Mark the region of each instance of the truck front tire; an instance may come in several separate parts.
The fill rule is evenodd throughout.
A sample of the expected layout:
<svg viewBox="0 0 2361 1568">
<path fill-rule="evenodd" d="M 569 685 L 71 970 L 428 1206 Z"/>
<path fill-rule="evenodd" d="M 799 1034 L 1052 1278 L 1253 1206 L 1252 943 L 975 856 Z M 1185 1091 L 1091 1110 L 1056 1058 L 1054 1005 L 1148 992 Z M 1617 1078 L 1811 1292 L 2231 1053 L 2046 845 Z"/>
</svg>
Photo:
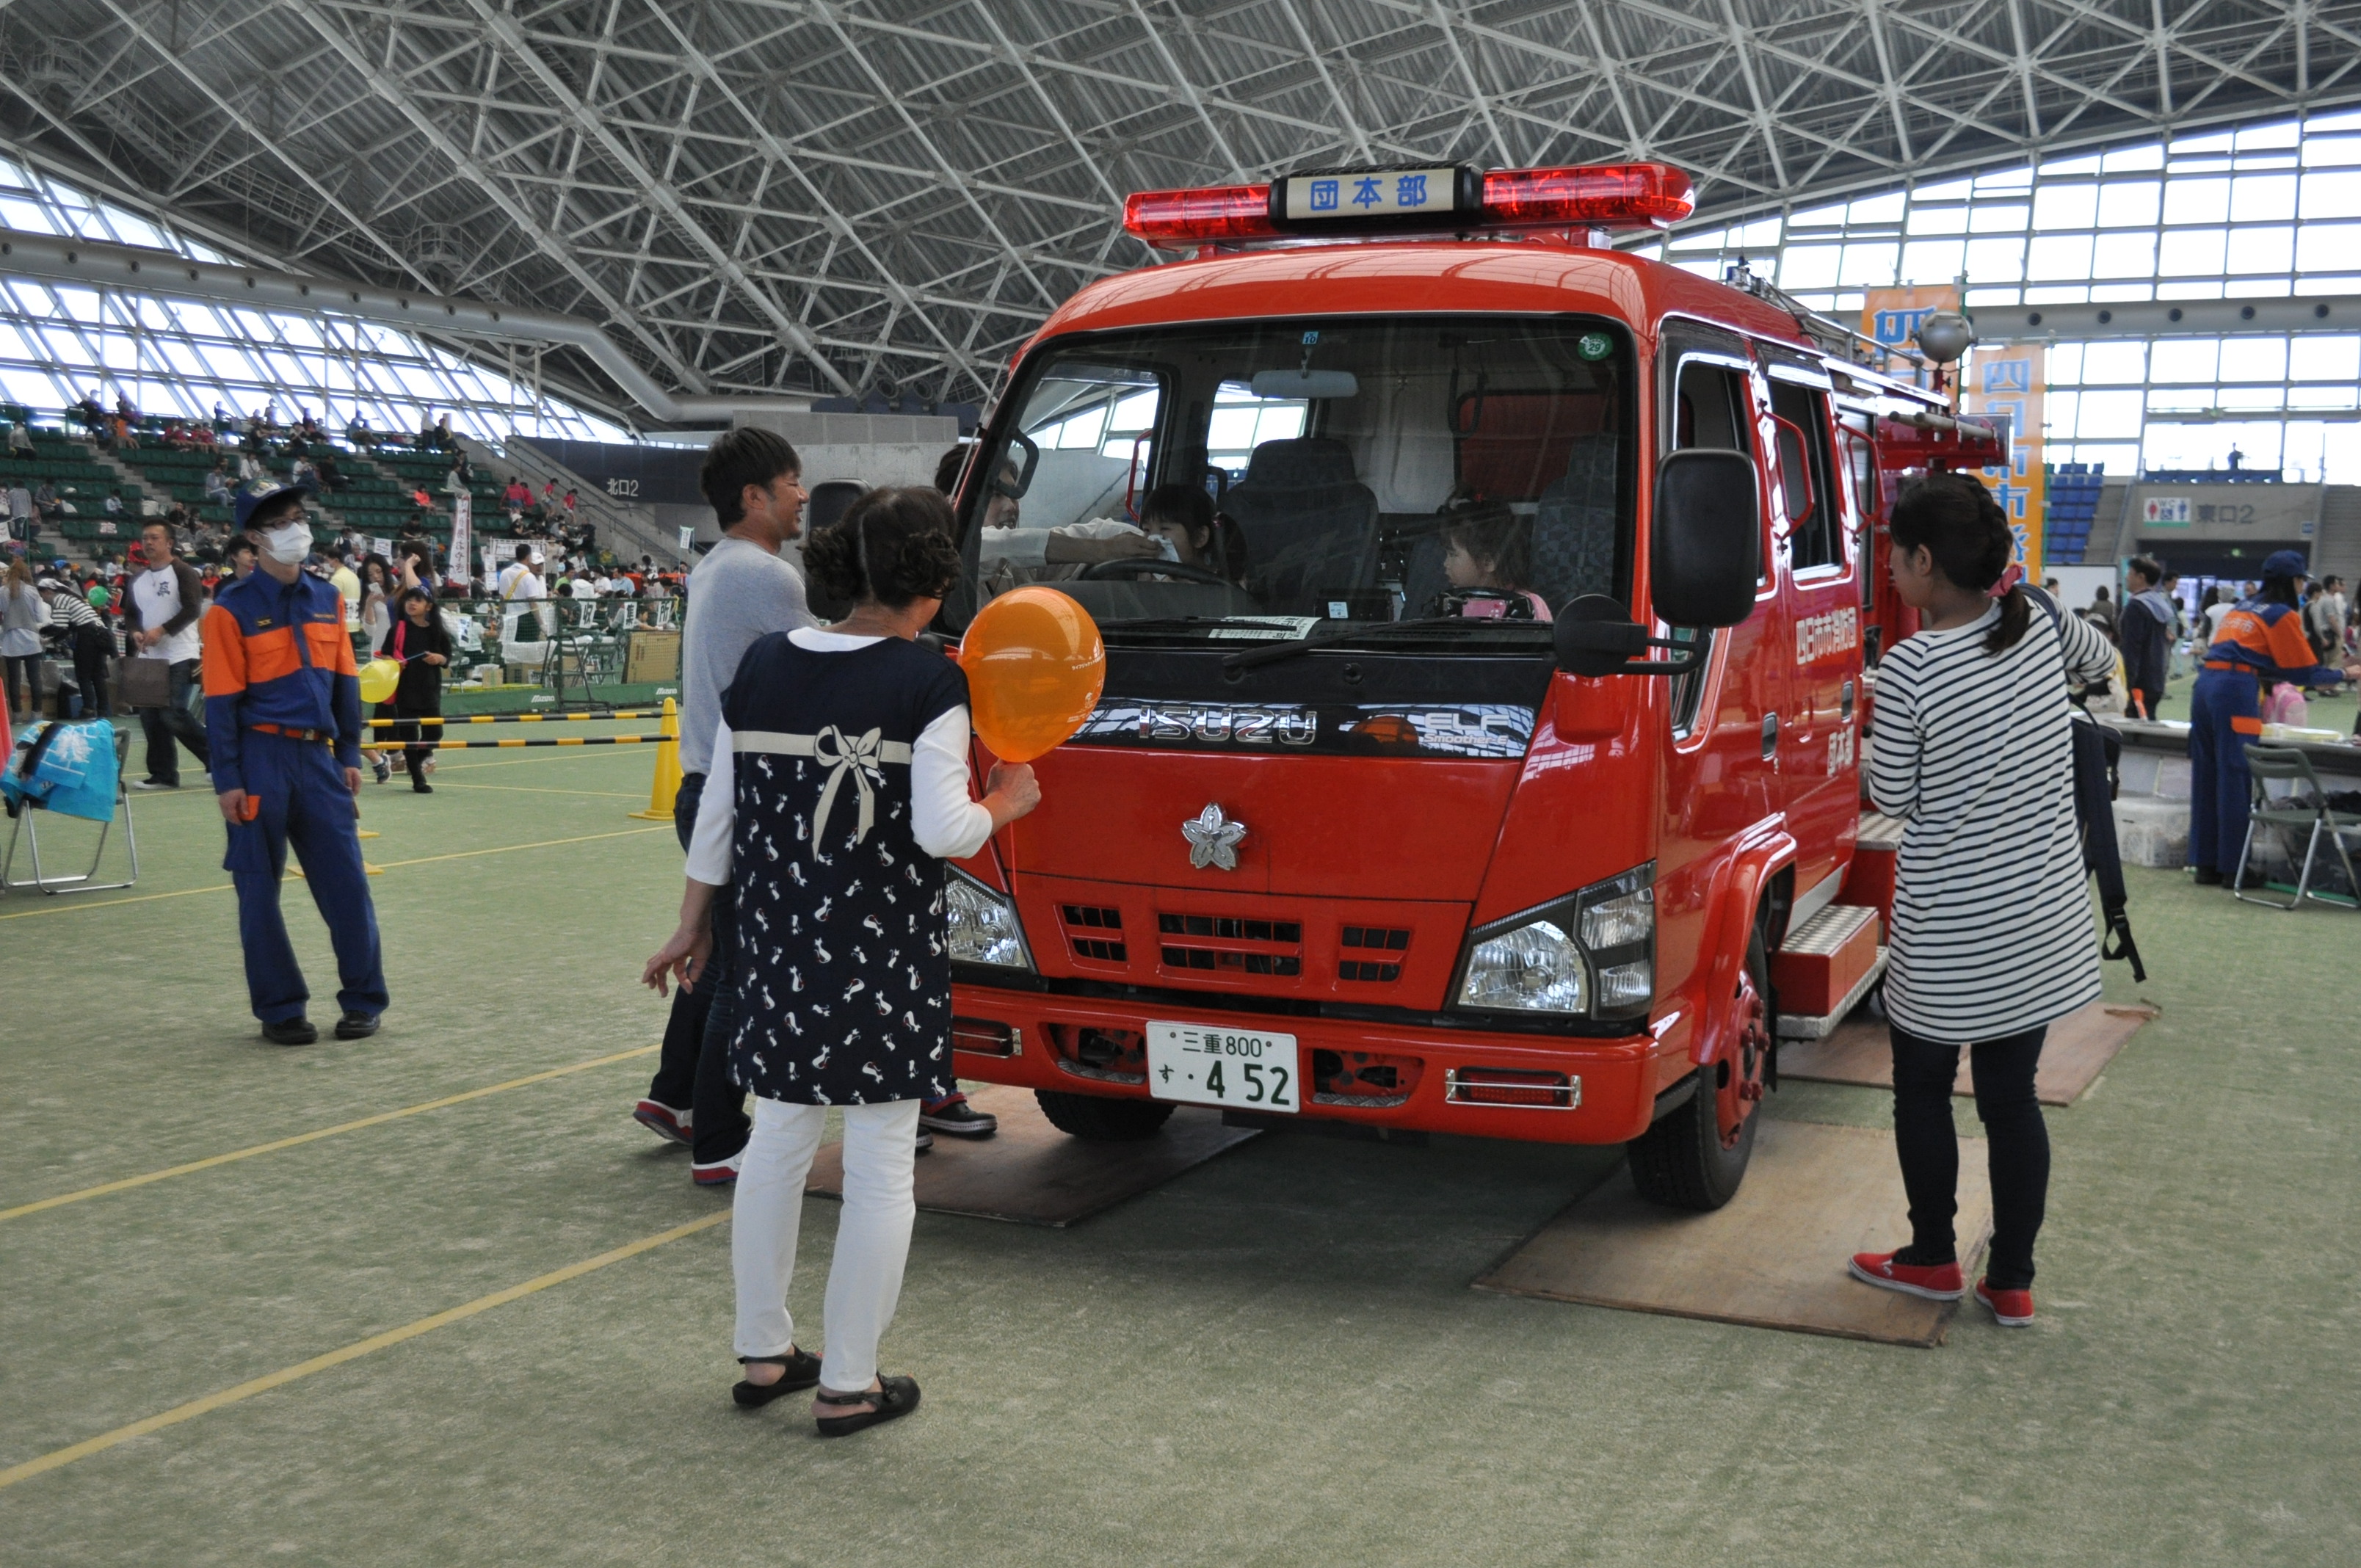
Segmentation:
<svg viewBox="0 0 2361 1568">
<path fill-rule="evenodd" d="M 1697 1091 L 1626 1147 L 1634 1187 L 1642 1198 L 1670 1207 L 1699 1212 L 1718 1210 L 1736 1195 L 1751 1158 L 1763 1084 L 1769 1073 L 1776 1014 L 1764 941 L 1758 927 L 1750 940 L 1744 981 L 1736 998 L 1741 1036 L 1752 1028 L 1760 1037 L 1741 1042 L 1726 1058 L 1699 1067 Z M 1735 1127 L 1724 1131 L 1735 1113 Z"/>
<path fill-rule="evenodd" d="M 1037 1089 L 1035 1097 L 1045 1117 L 1060 1131 L 1089 1142 L 1132 1142 L 1156 1136 L 1175 1109 L 1171 1103 L 1133 1099 L 1116 1099 Z"/>
</svg>

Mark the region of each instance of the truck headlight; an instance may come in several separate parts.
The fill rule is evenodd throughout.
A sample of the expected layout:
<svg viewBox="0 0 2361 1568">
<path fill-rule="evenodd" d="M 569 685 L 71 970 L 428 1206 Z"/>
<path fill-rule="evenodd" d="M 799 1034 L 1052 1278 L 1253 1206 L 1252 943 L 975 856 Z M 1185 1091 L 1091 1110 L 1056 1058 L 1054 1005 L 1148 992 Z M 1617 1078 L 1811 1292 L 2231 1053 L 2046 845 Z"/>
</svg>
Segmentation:
<svg viewBox="0 0 2361 1568">
<path fill-rule="evenodd" d="M 1584 1014 L 1601 1019 L 1644 1016 L 1653 1001 L 1654 866 L 1651 863 L 1474 933 L 1454 1005 L 1478 1010 Z"/>
<path fill-rule="evenodd" d="M 946 886 L 950 956 L 953 961 L 1032 971 L 1033 968 L 1016 912 L 1010 899 L 987 888 L 955 868 L 950 868 Z"/>
<path fill-rule="evenodd" d="M 1558 923 L 1547 918 L 1532 920 L 1478 940 L 1470 950 L 1459 990 L 1458 1005 L 1481 1009 L 1578 1014 L 1584 1010 L 1587 987 L 1585 968 L 1576 944 Z"/>
</svg>

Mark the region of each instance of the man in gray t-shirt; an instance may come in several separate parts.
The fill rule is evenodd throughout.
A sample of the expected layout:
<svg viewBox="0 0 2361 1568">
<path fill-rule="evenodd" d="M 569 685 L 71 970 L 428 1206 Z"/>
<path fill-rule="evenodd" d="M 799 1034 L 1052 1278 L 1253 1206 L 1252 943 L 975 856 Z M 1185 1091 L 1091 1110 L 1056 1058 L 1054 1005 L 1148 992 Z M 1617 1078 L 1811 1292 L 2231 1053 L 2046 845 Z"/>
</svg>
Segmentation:
<svg viewBox="0 0 2361 1568">
<path fill-rule="evenodd" d="M 693 831 L 725 692 L 748 648 L 763 635 L 813 625 L 800 573 L 778 552 L 800 532 L 804 500 L 799 457 L 786 440 L 768 431 L 744 426 L 714 442 L 700 470 L 700 486 L 726 536 L 695 565 L 687 579 L 680 701 L 682 782 L 675 802 L 675 829 L 685 852 Z M 749 1131 L 741 1090 L 729 1080 L 726 1043 L 734 1008 L 712 1005 L 729 988 L 728 958 L 734 946 L 731 899 L 714 901 L 711 959 L 692 987 L 676 992 L 656 1074 L 633 1116 L 664 1137 L 692 1146 L 692 1180 L 703 1187 L 734 1183 Z"/>
</svg>

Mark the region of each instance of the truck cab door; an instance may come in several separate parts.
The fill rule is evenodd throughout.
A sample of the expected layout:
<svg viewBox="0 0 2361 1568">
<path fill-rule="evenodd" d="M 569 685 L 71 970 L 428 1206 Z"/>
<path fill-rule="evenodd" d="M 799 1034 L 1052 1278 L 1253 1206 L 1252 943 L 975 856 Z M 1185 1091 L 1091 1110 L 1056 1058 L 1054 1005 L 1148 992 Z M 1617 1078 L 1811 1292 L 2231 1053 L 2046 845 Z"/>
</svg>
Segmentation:
<svg viewBox="0 0 2361 1568">
<path fill-rule="evenodd" d="M 1861 563 L 1856 560 L 1858 534 L 1834 446 L 1828 378 L 1817 366 L 1764 352 L 1776 459 L 1774 494 L 1784 523 L 1780 600 L 1789 644 L 1780 651 L 1790 666 L 1778 752 L 1778 791 L 1799 849 L 1794 892 L 1807 913 L 1814 892 L 1838 874 L 1858 817 Z"/>
<path fill-rule="evenodd" d="M 1789 657 L 1773 635 L 1780 576 L 1767 551 L 1754 613 L 1743 623 L 1708 634 L 1710 652 L 1701 670 L 1675 678 L 1668 686 L 1657 879 L 1659 995 L 1671 996 L 1700 984 L 1711 959 L 1705 929 L 1712 878 L 1732 842 L 1778 810 L 1775 760 Z M 1771 467 L 1757 428 L 1764 422 L 1744 340 L 1687 321 L 1666 322 L 1659 373 L 1659 454 L 1698 448 L 1746 451 L 1767 479 Z"/>
</svg>

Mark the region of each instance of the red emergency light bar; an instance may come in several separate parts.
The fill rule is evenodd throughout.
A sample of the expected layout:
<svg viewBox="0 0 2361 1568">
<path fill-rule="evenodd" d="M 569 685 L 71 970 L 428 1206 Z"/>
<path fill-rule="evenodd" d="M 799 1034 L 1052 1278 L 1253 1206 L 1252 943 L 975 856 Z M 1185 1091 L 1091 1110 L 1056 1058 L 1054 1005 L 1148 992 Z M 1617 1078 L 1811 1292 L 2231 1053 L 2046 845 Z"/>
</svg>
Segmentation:
<svg viewBox="0 0 2361 1568">
<path fill-rule="evenodd" d="M 1340 233 L 1380 233 L 1422 230 L 1664 227 L 1687 217 L 1694 209 L 1693 184 L 1686 173 L 1667 164 L 1640 163 L 1477 173 L 1446 166 L 1415 170 L 1365 170 L 1292 175 L 1275 182 L 1133 193 L 1125 204 L 1126 231 L 1152 245 L 1167 248 Z"/>
<path fill-rule="evenodd" d="M 1692 181 L 1686 172 L 1666 164 L 1645 163 L 1552 170 L 1491 171 L 1483 176 L 1481 200 L 1488 221 L 1501 227 L 1577 225 L 1666 227 L 1689 216 L 1695 208 Z"/>
</svg>

